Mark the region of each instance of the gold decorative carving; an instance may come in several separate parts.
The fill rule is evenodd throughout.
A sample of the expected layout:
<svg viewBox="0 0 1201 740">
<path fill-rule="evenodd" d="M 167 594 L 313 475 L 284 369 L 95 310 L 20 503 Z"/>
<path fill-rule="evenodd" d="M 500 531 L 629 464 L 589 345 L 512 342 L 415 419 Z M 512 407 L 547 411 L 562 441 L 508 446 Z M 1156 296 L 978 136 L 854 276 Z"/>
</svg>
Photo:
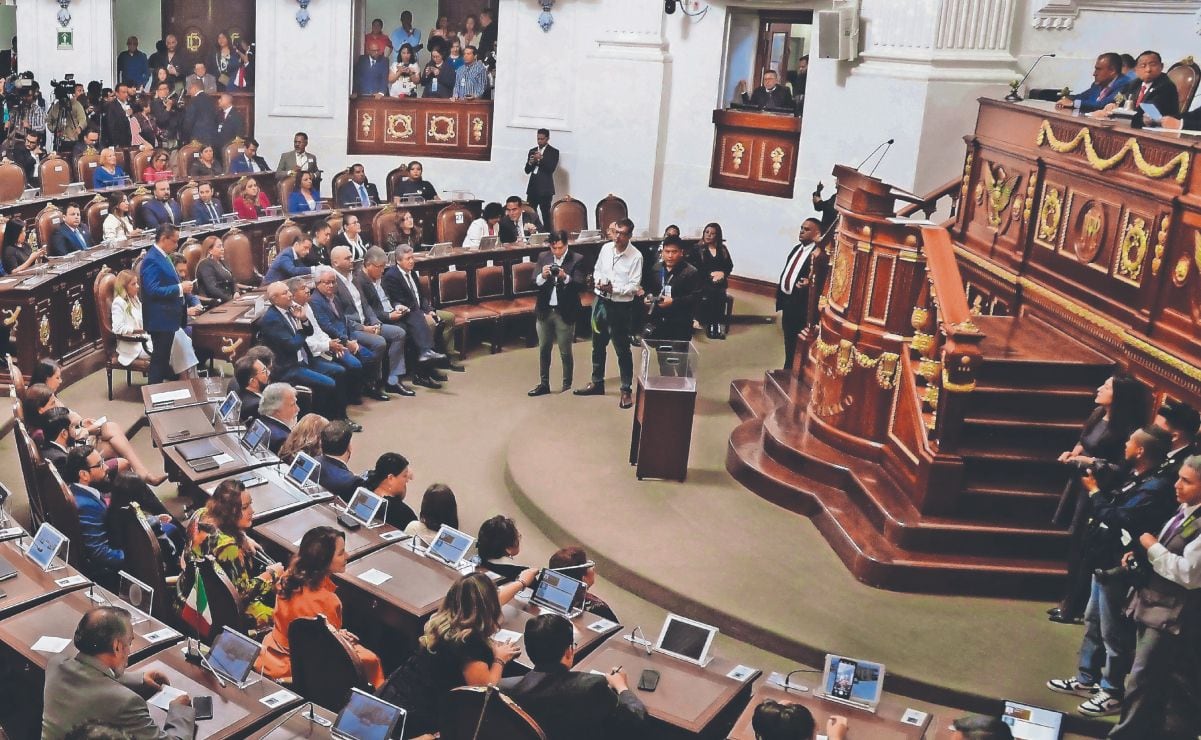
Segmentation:
<svg viewBox="0 0 1201 740">
<path fill-rule="evenodd" d="M 1025 206 L 1023 212 L 1023 218 L 1024 224 L 1028 227 L 1030 221 L 1034 199 L 1034 195 L 1036 187 L 1036 183 L 1037 171 L 1033 170 L 1029 173 L 1025 196 Z"/>
<path fill-rule="evenodd" d="M 428 136 L 436 141 L 445 142 L 454 140 L 456 136 L 456 125 L 454 116 L 438 115 L 431 115 L 429 118 Z"/>
<path fill-rule="evenodd" d="M 849 298 L 853 258 L 853 251 L 846 243 L 840 243 L 835 252 L 831 284 L 831 298 L 839 305 L 845 306 Z"/>
<path fill-rule="evenodd" d="M 1179 288 L 1185 285 L 1189 276 L 1190 266 L 1190 259 L 1186 256 L 1182 255 L 1178 260 L 1174 268 L 1172 277 L 1174 285 Z"/>
<path fill-rule="evenodd" d="M 244 339 L 240 338 L 234 339 L 223 335 L 220 340 L 222 345 L 220 351 L 228 359 L 233 359 L 243 343 Z"/>
<path fill-rule="evenodd" d="M 772 175 L 778 175 L 782 167 L 785 152 L 782 148 L 777 146 L 776 148 L 771 151 L 769 155 L 772 161 Z"/>
<path fill-rule="evenodd" d="M 920 332 L 916 332 L 911 340 L 911 347 L 923 355 L 927 354 L 934 346 L 934 336 Z"/>
<path fill-rule="evenodd" d="M 360 115 L 360 139 L 368 139 L 372 138 L 372 132 L 374 124 L 374 116 L 368 111 L 363 111 Z"/>
<path fill-rule="evenodd" d="M 22 306 L 17 306 L 12 309 L 3 309 L 3 325 L 9 329 L 11 336 L 18 336 L 18 324 Z"/>
<path fill-rule="evenodd" d="M 914 307 L 911 318 L 911 324 L 915 330 L 920 330 L 924 328 L 929 320 L 929 312 L 926 308 L 918 307 Z"/>
<path fill-rule="evenodd" d="M 1049 121 L 1043 120 L 1035 142 L 1038 147 L 1048 144 L 1056 153 L 1072 153 L 1083 144 L 1085 156 L 1089 164 L 1097 171 L 1107 171 L 1118 166 L 1130 153 L 1139 172 L 1148 177 L 1155 179 L 1163 178 L 1175 170 L 1177 182 L 1181 184 L 1186 182 L 1190 164 L 1189 152 L 1181 152 L 1163 165 L 1153 165 L 1145 160 L 1138 140 L 1131 136 L 1115 154 L 1109 157 L 1100 157 L 1093 144 L 1091 130 L 1086 127 L 1080 129 L 1070 141 L 1061 141 L 1055 135 Z"/>
<path fill-rule="evenodd" d="M 743 156 L 745 152 L 745 146 L 740 142 L 735 142 L 730 150 L 732 159 L 735 169 L 740 169 L 742 166 Z"/>
<path fill-rule="evenodd" d="M 967 383 L 957 383 L 950 381 L 944 368 L 942 375 L 941 386 L 944 390 L 953 393 L 966 393 L 974 391 L 977 383 L 973 380 Z"/>
<path fill-rule="evenodd" d="M 72 304 L 70 312 L 70 319 L 73 330 L 79 330 L 83 322 L 83 309 L 81 299 L 76 299 Z"/>
<path fill-rule="evenodd" d="M 875 369 L 877 382 L 882 389 L 891 390 L 895 385 L 900 359 L 899 354 L 886 351 L 874 358 L 858 349 L 848 340 L 842 339 L 836 344 L 827 343 L 819 335 L 813 343 L 818 356 L 824 359 L 837 355 L 834 365 L 835 374 L 839 377 L 846 377 L 855 366 L 865 369 Z"/>
<path fill-rule="evenodd" d="M 977 183 L 975 190 L 975 200 L 978 205 L 983 204 L 984 200 L 985 187 L 983 183 Z"/>
<path fill-rule="evenodd" d="M 938 360 L 926 358 L 922 358 L 919 363 L 918 368 L 918 374 L 929 382 L 933 382 L 939 375 L 941 368 L 941 364 Z"/>
<path fill-rule="evenodd" d="M 200 50 L 203 45 L 204 40 L 202 35 L 197 30 L 193 30 L 185 35 L 185 45 L 189 52 L 194 54 Z"/>
<path fill-rule="evenodd" d="M 1157 277 L 1161 268 L 1164 254 L 1166 249 L 1166 245 L 1170 223 L 1170 216 L 1164 215 L 1161 220 L 1160 229 L 1157 235 L 1157 240 L 1151 267 L 1152 275 Z"/>
<path fill-rule="evenodd" d="M 1118 246 L 1116 275 L 1137 284 L 1141 281 L 1143 265 L 1149 246 L 1149 236 L 1146 230 L 1146 223 L 1143 218 L 1135 217 L 1128 223 Z"/>
<path fill-rule="evenodd" d="M 983 173 L 984 182 L 988 190 L 987 207 L 988 223 L 995 228 L 999 227 L 1004 217 L 1003 214 L 1010 204 L 1021 177 L 1020 175 L 1009 176 L 1003 166 L 985 162 Z"/>
<path fill-rule="evenodd" d="M 1040 208 L 1037 236 L 1051 247 L 1057 234 L 1063 210 L 1062 203 L 1062 195 L 1061 191 L 1051 187 L 1045 187 L 1043 197 L 1043 202 Z"/>
<path fill-rule="evenodd" d="M 48 314 L 43 313 L 39 318 L 38 327 L 38 335 L 41 345 L 48 349 L 50 345 L 50 320 Z"/>
<path fill-rule="evenodd" d="M 410 139 L 413 135 L 414 131 L 412 114 L 395 113 L 387 115 L 386 122 L 386 137 L 393 140 L 403 140 Z"/>
<path fill-rule="evenodd" d="M 482 117 L 477 116 L 472 118 L 471 126 L 472 130 L 472 140 L 478 143 L 482 141 L 484 130 L 484 121 Z"/>
</svg>

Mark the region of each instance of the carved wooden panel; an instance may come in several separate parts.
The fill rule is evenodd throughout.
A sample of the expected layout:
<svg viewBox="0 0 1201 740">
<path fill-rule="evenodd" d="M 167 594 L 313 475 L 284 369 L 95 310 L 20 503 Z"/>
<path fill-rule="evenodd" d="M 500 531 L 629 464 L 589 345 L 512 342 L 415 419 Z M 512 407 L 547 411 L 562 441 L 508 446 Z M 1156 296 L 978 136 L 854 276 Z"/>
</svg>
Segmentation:
<svg viewBox="0 0 1201 740">
<path fill-rule="evenodd" d="M 715 110 L 712 117 L 716 126 L 711 164 L 710 187 L 791 198 L 793 194 L 799 144 L 800 119 L 789 116 L 727 110 Z"/>
<path fill-rule="evenodd" d="M 348 151 L 352 154 L 392 154 L 406 157 L 427 156 L 488 161 L 491 153 L 493 101 L 461 101 L 419 98 L 400 99 L 386 98 L 357 98 L 350 101 Z"/>
<path fill-rule="evenodd" d="M 162 0 L 163 34 L 174 33 L 179 40 L 179 49 L 194 59 L 203 57 L 210 73 L 216 76 L 211 59 L 215 51 L 217 34 L 223 31 L 229 35 L 232 43 L 241 37 L 251 44 L 255 39 L 255 3 L 242 0 Z"/>
</svg>

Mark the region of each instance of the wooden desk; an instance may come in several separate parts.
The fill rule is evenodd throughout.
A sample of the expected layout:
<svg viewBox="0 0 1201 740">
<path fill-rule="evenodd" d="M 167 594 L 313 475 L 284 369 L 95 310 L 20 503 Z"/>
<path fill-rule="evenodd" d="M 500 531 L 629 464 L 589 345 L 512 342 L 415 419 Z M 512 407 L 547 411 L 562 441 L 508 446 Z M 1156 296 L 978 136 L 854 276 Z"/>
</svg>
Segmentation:
<svg viewBox="0 0 1201 740">
<path fill-rule="evenodd" d="M 783 703 L 801 704 L 807 707 L 815 719 L 818 734 L 823 734 L 828 718 L 833 715 L 846 716 L 850 724 L 849 733 L 852 737 L 869 737 L 873 740 L 919 740 L 926 736 L 927 730 L 934 722 L 933 716 L 929 714 L 921 725 L 916 726 L 900 723 L 907 708 L 904 698 L 887 694 L 883 697 L 876 714 L 826 700 L 807 692 L 787 692 L 762 682 L 755 690 L 753 696 L 728 736 L 729 740 L 755 740 L 755 734 L 751 726 L 754 710 L 757 705 L 768 699 Z"/>
<path fill-rule="evenodd" d="M 491 152 L 493 100 L 460 100 L 436 98 L 351 97 L 349 104 L 347 143 L 349 154 L 377 154 L 407 157 L 429 156 L 459 159 L 489 161 Z"/>
<path fill-rule="evenodd" d="M 13 578 L 0 582 L 0 589 L 8 595 L 0 600 L 0 617 L 5 617 L 56 597 L 63 592 L 75 590 L 84 587 L 86 583 L 64 587 L 58 585 L 55 581 L 81 574 L 72 567 L 67 566 L 48 572 L 44 571 L 24 554 L 17 544 L 17 540 L 8 540 L 0 544 L 0 558 L 17 569 L 17 575 Z M 28 535 L 24 541 L 30 541 Z"/>
<path fill-rule="evenodd" d="M 171 410 L 212 403 L 209 396 L 206 380 L 201 378 L 171 381 L 141 387 L 141 393 L 145 411 L 148 415 Z M 158 406 L 154 405 L 151 400 L 152 396 L 160 393 L 176 391 L 185 389 L 189 391 L 189 397 Z M 222 398 L 227 394 L 232 381 L 224 380 L 222 386 L 223 390 L 219 393 Z"/>
<path fill-rule="evenodd" d="M 715 130 L 709 187 L 788 198 L 792 197 L 795 183 L 801 126 L 801 119 L 792 115 L 735 110 L 713 110 Z"/>
<path fill-rule="evenodd" d="M 600 632 L 589 629 L 590 625 L 597 623 L 601 618 L 589 612 L 584 612 L 571 620 L 573 628 L 573 640 L 576 646 L 575 660 L 577 665 L 596 650 L 613 635 L 621 631 L 621 625 L 613 624 Z M 537 607 L 530 605 L 527 599 L 518 597 L 502 607 L 502 628 L 516 632 L 523 635 L 526 623 L 543 612 Z M 520 669 L 518 673 L 532 670 L 533 664 L 525 650 L 524 636 L 517 642 L 522 651 L 521 655 L 509 664 Z"/>
<path fill-rule="evenodd" d="M 32 645 L 43 636 L 61 637 L 70 640 L 84 614 L 93 607 L 107 605 L 128 606 L 111 592 L 96 585 L 92 591 L 85 587 L 75 591 L 55 594 L 53 598 L 0 621 L 0 640 L 25 660 L 43 672 L 56 654 L 32 649 Z M 134 638 L 131 648 L 131 661 L 141 660 L 181 640 L 183 635 L 156 619 L 150 618 L 134 625 Z M 72 656 L 78 652 L 73 646 L 68 646 L 62 653 Z M 172 598 L 172 594 L 155 594 L 156 598 Z"/>
<path fill-rule="evenodd" d="M 342 530 L 346 537 L 345 547 L 348 557 L 352 561 L 388 546 L 391 542 L 381 537 L 383 533 L 397 531 L 395 527 L 385 524 L 372 529 L 362 526 L 353 531 L 347 530 L 337 522 L 338 511 L 329 503 L 317 504 L 253 527 L 249 534 L 266 547 L 271 556 L 285 563 L 298 549 L 298 543 L 305 533 L 316 526 L 329 526 Z"/>
<path fill-rule="evenodd" d="M 134 671 L 160 670 L 167 675 L 172 686 L 185 692 L 192 697 L 208 695 L 213 697 L 214 719 L 197 722 L 196 739 L 239 737 L 262 726 L 301 703 L 300 697 L 295 696 L 275 707 L 268 708 L 260 700 L 277 692 L 281 687 L 266 677 L 242 690 L 228 682 L 225 688 L 221 687 L 214 676 L 206 668 L 186 662 L 180 649 L 173 648 L 129 667 Z M 166 712 L 152 705 L 149 709 L 152 718 L 161 726 L 166 719 Z"/>
<path fill-rule="evenodd" d="M 276 466 L 268 466 L 214 480 L 199 487 L 206 497 L 211 496 L 221 482 L 231 478 L 243 478 L 247 476 L 254 476 L 265 479 L 265 483 L 247 487 L 247 491 L 251 494 L 254 511 L 253 522 L 257 524 L 269 521 L 278 517 L 310 506 L 317 502 L 326 501 L 332 498 L 332 494 L 321 487 L 309 495 L 302 492 L 285 479 L 286 468 L 281 463 Z"/>
<path fill-rule="evenodd" d="M 152 439 L 156 447 L 162 448 L 198 439 L 206 438 L 228 433 L 235 433 L 240 427 L 230 428 L 219 420 L 215 426 L 212 420 L 215 412 L 215 404 L 205 403 L 163 410 L 147 415 Z"/>
<path fill-rule="evenodd" d="M 306 703 L 290 711 L 283 717 L 272 722 L 260 730 L 248 736 L 246 740 L 326 740 L 331 737 L 330 728 L 309 720 L 310 704 Z M 337 713 L 312 704 L 314 714 L 332 724 L 337 717 Z"/>
<path fill-rule="evenodd" d="M 210 309 L 190 321 L 194 346 L 208 351 L 231 362 L 235 362 L 253 345 L 254 335 L 253 321 L 250 316 L 259 298 L 266 294 L 262 291 L 254 291 Z"/>
<path fill-rule="evenodd" d="M 591 655 L 577 664 L 576 670 L 585 671 L 595 670 L 605 673 L 620 665 L 629 677 L 631 687 L 646 706 L 648 715 L 658 724 L 654 737 L 673 734 L 690 737 L 725 737 L 749 699 L 752 685 L 759 672 L 754 672 L 741 682 L 725 676 L 737 664 L 717 657 L 705 668 L 657 653 L 647 655 L 645 649 L 619 638 L 608 640 Z M 639 691 L 636 686 L 640 673 L 647 668 L 661 672 L 661 679 L 656 692 Z"/>
<path fill-rule="evenodd" d="M 196 488 L 207 482 L 265 466 L 277 464 L 280 460 L 270 452 L 261 457 L 251 454 L 242 444 L 238 436 L 231 432 L 207 438 L 223 453 L 232 459 L 210 470 L 197 472 L 185 461 L 179 450 L 179 445 L 173 445 L 162 449 L 166 471 L 171 478 L 180 482 L 181 486 Z"/>
</svg>

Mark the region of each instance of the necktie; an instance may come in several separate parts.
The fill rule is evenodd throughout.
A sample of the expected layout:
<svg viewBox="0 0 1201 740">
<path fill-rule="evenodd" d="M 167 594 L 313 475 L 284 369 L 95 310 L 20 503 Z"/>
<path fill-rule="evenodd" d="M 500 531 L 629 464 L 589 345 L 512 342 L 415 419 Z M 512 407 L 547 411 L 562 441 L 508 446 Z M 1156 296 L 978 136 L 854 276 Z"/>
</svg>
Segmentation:
<svg viewBox="0 0 1201 740">
<path fill-rule="evenodd" d="M 82 250 L 86 250 L 87 244 L 85 239 L 82 233 L 79 229 L 75 229 L 74 232 L 77 240 Z"/>
<path fill-rule="evenodd" d="M 210 201 L 207 205 L 210 216 L 212 222 L 217 222 L 219 219 L 214 203 Z"/>
<path fill-rule="evenodd" d="M 797 250 L 791 261 L 786 268 L 781 280 L 780 287 L 785 294 L 791 295 L 793 289 L 796 283 L 798 272 L 805 256 L 807 245 L 798 245 Z"/>
<path fill-rule="evenodd" d="M 358 187 L 360 195 L 360 199 L 362 207 L 366 207 L 370 205 L 368 194 L 364 184 L 359 184 Z"/>
<path fill-rule="evenodd" d="M 1184 511 L 1182 508 L 1171 521 L 1160 538 L 1160 543 L 1166 543 L 1174 537 L 1180 529 L 1184 518 Z"/>
<path fill-rule="evenodd" d="M 405 278 L 411 292 L 414 298 L 415 303 L 419 304 L 420 302 L 418 291 L 412 276 L 410 272 L 404 272 Z"/>
<path fill-rule="evenodd" d="M 1141 105 L 1146 95 L 1149 90 L 1150 85 L 1145 83 L 1140 89 L 1139 95 L 1136 100 L 1136 105 Z"/>
</svg>

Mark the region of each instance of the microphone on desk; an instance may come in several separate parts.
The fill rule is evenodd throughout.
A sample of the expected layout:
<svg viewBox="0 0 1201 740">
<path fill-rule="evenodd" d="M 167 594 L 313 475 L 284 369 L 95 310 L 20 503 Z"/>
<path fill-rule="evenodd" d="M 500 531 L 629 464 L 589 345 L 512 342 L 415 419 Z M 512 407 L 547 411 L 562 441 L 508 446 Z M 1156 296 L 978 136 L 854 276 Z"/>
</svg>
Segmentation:
<svg viewBox="0 0 1201 740">
<path fill-rule="evenodd" d="M 641 627 L 636 625 L 625 639 L 633 644 L 641 646 L 645 649 L 648 656 L 652 654 L 652 643 L 646 639 Z M 640 633 L 642 636 L 638 637 Z"/>
<path fill-rule="evenodd" d="M 1018 82 L 1016 86 L 1011 86 L 1011 91 L 1006 95 L 1005 100 L 1011 102 L 1018 102 L 1024 100 L 1018 92 L 1022 85 L 1041 61 L 1045 57 L 1056 57 L 1056 53 L 1049 53 L 1039 56 L 1026 73 Z"/>
<path fill-rule="evenodd" d="M 227 683 L 223 677 L 215 670 L 205 655 L 201 652 L 199 655 L 201 666 L 207 669 L 216 679 L 221 688 L 227 688 Z"/>
<path fill-rule="evenodd" d="M 896 140 L 891 138 L 880 144 L 865 157 L 855 169 L 858 171 L 874 156 L 882 149 L 886 147 L 890 147 Z"/>
</svg>

